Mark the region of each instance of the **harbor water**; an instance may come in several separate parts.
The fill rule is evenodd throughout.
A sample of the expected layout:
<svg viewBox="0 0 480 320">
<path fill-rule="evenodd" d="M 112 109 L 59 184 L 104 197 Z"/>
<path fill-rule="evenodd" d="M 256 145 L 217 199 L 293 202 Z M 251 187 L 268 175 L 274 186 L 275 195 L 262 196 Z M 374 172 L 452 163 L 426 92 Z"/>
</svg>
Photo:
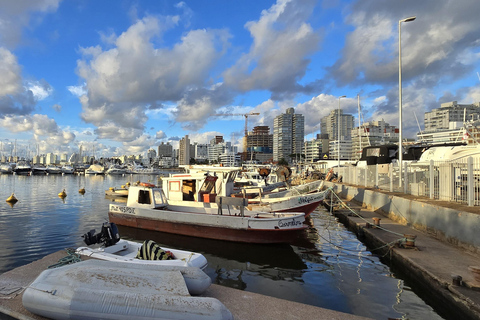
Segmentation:
<svg viewBox="0 0 480 320">
<path fill-rule="evenodd" d="M 310 227 L 303 238 L 295 240 L 291 245 L 256 245 L 222 242 L 160 233 L 119 226 L 120 235 L 124 238 L 139 241 L 150 239 L 168 247 L 200 252 L 205 255 L 209 263 L 206 272 L 216 284 L 316 306 L 376 319 L 444 319 L 419 297 L 423 294 L 413 292 L 407 283 L 392 272 L 374 253 L 374 248 L 367 248 L 322 207 L 313 213 L 308 221 Z M 82 235 L 94 228 L 99 231 L 102 224 L 108 220 L 107 212 L 109 203 L 122 200 L 105 198 L 105 190 L 137 181 L 157 183 L 159 176 L 131 175 L 120 176 L 68 175 L 24 176 L 10 175 L 0 175 L 0 274 L 63 249 L 84 246 Z M 19 201 L 13 207 L 5 201 L 13 192 Z M 64 189 L 67 195 L 63 200 L 57 196 Z M 78 193 L 81 188 L 86 189 L 84 194 Z"/>
</svg>

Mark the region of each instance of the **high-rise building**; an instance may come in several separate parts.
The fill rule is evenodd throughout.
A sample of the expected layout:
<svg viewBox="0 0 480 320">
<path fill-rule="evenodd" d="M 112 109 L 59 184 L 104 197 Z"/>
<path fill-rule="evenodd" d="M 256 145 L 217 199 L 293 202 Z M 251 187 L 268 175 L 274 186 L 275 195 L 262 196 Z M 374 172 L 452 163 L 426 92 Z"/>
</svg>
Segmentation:
<svg viewBox="0 0 480 320">
<path fill-rule="evenodd" d="M 208 159 L 208 145 L 206 144 L 200 144 L 196 142 L 195 142 L 193 146 L 194 146 L 194 151 L 193 156 L 195 159 L 196 160 L 200 161 L 204 161 Z"/>
<path fill-rule="evenodd" d="M 360 159 L 362 150 L 364 147 L 380 145 L 385 144 L 398 144 L 399 134 L 399 130 L 396 126 L 391 126 L 383 120 L 377 121 L 371 121 L 364 123 L 360 127 L 353 128 L 351 131 L 352 149 L 351 160 L 356 160 Z"/>
<path fill-rule="evenodd" d="M 288 108 L 285 114 L 278 115 L 274 120 L 273 147 L 273 160 L 278 161 L 283 158 L 288 161 L 291 161 L 290 155 L 295 154 L 302 154 L 302 152 L 304 141 L 304 115 L 294 113 L 294 108 Z"/>
<path fill-rule="evenodd" d="M 270 130 L 268 126 L 255 126 L 251 132 L 248 132 L 247 139 L 247 153 L 243 153 L 247 156 L 244 160 L 250 160 L 271 159 L 273 156 L 273 134 L 270 134 Z"/>
<path fill-rule="evenodd" d="M 159 158 L 166 157 L 172 157 L 173 151 L 173 146 L 168 143 L 161 142 L 160 146 L 159 144 L 158 147 L 158 154 Z"/>
<path fill-rule="evenodd" d="M 343 114 L 343 110 L 333 109 L 330 114 L 322 118 L 321 119 L 321 134 L 328 134 L 330 140 L 338 140 L 338 124 L 340 120 L 340 134 L 341 140 L 349 140 L 351 137 L 351 131 L 354 127 L 354 119 L 353 115 L 349 114 Z M 340 117 L 338 116 L 340 110 Z"/>
<path fill-rule="evenodd" d="M 179 141 L 179 165 L 189 165 L 190 163 L 190 141 L 188 135 L 187 135 Z"/>
<path fill-rule="evenodd" d="M 424 116 L 425 126 L 424 133 L 440 130 L 447 130 L 451 129 L 450 122 L 460 122 L 462 123 L 471 120 L 478 120 L 480 117 L 480 102 L 475 103 L 471 104 L 458 104 L 456 100 L 448 103 L 442 103 L 440 108 L 434 109 L 430 112 L 426 112 Z"/>
<path fill-rule="evenodd" d="M 315 162 L 319 160 L 329 160 L 329 140 L 327 134 L 317 134 L 317 138 L 310 141 L 305 141 L 304 152 L 305 162 Z"/>
</svg>

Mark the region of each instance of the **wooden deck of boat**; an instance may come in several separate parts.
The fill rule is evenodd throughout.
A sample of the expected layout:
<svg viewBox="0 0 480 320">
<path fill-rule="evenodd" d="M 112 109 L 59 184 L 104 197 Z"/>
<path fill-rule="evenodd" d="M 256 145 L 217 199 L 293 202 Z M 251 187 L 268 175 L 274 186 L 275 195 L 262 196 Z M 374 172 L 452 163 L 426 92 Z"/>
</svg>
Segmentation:
<svg viewBox="0 0 480 320">
<path fill-rule="evenodd" d="M 215 298 L 222 302 L 230 311 L 236 320 L 265 319 L 334 319 L 338 320 L 345 319 L 358 320 L 366 318 L 312 306 L 253 293 L 212 284 L 202 296 Z M 7 272 L 0 275 L 0 289 L 5 292 L 10 289 L 13 290 L 26 287 L 37 278 L 40 273 L 51 265 L 57 263 L 58 260 L 66 256 L 66 252 L 62 250 L 47 256 L 39 260 Z M 23 289 L 9 296 L 0 294 L 0 319 L 42 320 L 46 318 L 31 313 L 24 308 L 22 304 L 22 295 Z M 85 256 L 81 259 L 88 259 Z"/>
</svg>

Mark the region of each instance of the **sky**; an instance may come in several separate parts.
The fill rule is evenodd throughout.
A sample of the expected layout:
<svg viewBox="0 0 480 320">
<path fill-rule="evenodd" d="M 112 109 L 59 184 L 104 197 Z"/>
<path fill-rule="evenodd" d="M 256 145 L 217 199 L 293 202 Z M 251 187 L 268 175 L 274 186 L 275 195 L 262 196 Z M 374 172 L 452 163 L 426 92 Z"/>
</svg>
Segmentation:
<svg viewBox="0 0 480 320">
<path fill-rule="evenodd" d="M 305 117 L 305 140 L 312 140 L 320 131 L 320 119 L 340 106 L 343 112 L 354 115 L 358 126 L 358 98 L 362 109 L 362 121 L 379 120 L 398 126 L 399 21 L 415 15 L 417 20 L 401 23 L 403 137 L 412 139 L 423 127 L 424 113 L 439 107 L 441 103 L 453 101 L 467 105 L 480 101 L 480 29 L 477 15 L 480 10 L 480 0 L 412 0 L 390 1 L 368 0 L 237 0 L 179 1 L 157 0 L 68 0 L 0 0 L 0 152 L 9 156 L 15 143 L 18 156 L 31 156 L 37 154 L 78 152 L 81 145 L 84 153 L 104 157 L 144 153 L 162 142 L 177 145 L 182 136 L 189 135 L 191 142 L 206 143 L 218 134 L 241 148 L 245 125 L 244 113 L 259 112 L 257 116 L 248 116 L 248 131 L 259 125 L 268 125 L 273 132 L 273 119 L 290 107 Z"/>
</svg>

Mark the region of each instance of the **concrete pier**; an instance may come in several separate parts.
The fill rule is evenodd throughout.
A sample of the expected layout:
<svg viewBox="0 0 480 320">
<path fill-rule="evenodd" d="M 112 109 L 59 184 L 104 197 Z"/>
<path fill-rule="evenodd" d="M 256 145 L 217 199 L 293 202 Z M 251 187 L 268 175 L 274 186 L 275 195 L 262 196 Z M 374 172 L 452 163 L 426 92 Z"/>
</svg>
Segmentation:
<svg viewBox="0 0 480 320">
<path fill-rule="evenodd" d="M 340 320 L 361 320 L 366 318 L 304 304 L 289 301 L 253 293 L 212 284 L 202 296 L 212 297 L 217 299 L 223 303 L 230 311 L 236 320 L 281 319 L 297 319 Z M 47 256 L 30 264 L 9 271 L 0 275 L 0 292 L 6 293 L 11 292 L 11 294 L 4 294 L 0 293 L 0 319 L 42 320 L 46 318 L 31 313 L 24 308 L 22 304 L 22 299 L 23 289 L 36 279 L 40 273 L 49 266 L 58 262 L 58 260 L 66 256 L 66 252 L 62 250 Z"/>
<path fill-rule="evenodd" d="M 370 249 L 373 253 L 383 257 L 393 270 L 400 272 L 413 287 L 424 293 L 421 297 L 436 307 L 438 312 L 447 318 L 468 319 L 480 319 L 480 282 L 476 281 L 473 273 L 469 270 L 469 266 L 480 266 L 480 258 L 477 244 L 480 234 L 473 236 L 469 242 L 469 236 L 476 227 L 471 223 L 479 217 L 480 209 L 476 207 L 469 207 L 422 198 L 417 198 L 373 190 L 361 189 L 355 186 L 329 183 L 340 196 L 349 209 L 339 207 L 332 212 L 345 226 L 355 233 Z M 414 235 L 415 239 L 406 243 L 406 235 Z M 433 223 L 426 219 L 422 219 L 422 211 Z M 415 217 L 414 222 L 409 218 Z M 438 226 L 445 226 L 444 230 Z"/>
</svg>

